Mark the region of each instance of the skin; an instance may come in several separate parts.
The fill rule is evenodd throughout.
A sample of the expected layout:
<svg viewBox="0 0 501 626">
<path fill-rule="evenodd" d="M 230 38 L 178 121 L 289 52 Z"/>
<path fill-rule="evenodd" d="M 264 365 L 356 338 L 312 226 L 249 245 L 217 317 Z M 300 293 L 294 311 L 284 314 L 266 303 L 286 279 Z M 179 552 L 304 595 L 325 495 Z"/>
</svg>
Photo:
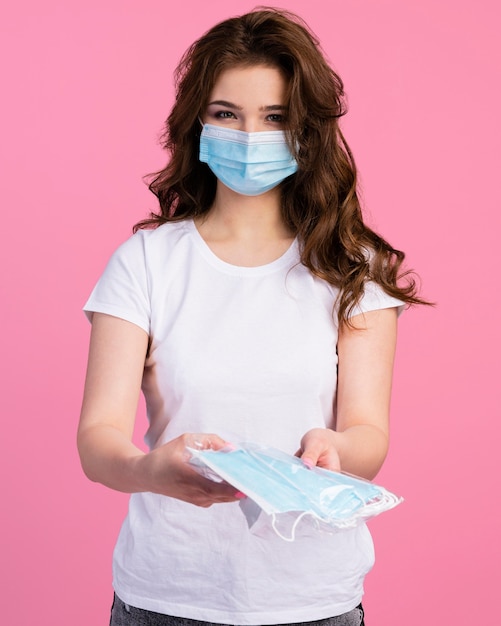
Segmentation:
<svg viewBox="0 0 501 626">
<path fill-rule="evenodd" d="M 186 446 L 219 449 L 227 443 L 216 434 L 187 433 L 148 453 L 141 451 L 131 442 L 148 341 L 148 335 L 136 325 L 108 315 L 95 313 L 93 319 L 86 381 L 78 434 L 78 446 L 83 469 L 90 479 L 124 492 L 148 491 L 169 496 L 203 507 L 234 501 L 243 496 L 231 486 L 212 482 L 200 476 L 187 462 Z M 370 479 L 376 475 L 384 460 L 388 447 L 388 421 L 392 374 L 396 337 L 396 309 L 385 309 L 354 317 L 356 329 L 341 327 L 339 339 L 337 430 L 316 428 L 305 433 L 298 445 L 298 454 L 308 466 L 319 466 L 334 470 L 342 470 Z M 241 196 L 218 181 L 215 201 L 206 217 L 196 223 L 199 232 L 214 253 L 228 263 L 249 267 L 263 265 L 280 257 L 293 242 L 293 234 L 287 230 L 280 217 L 280 190 L 276 188 L 259 196 Z M 204 122 L 251 132 L 282 129 L 286 111 L 284 78 L 277 69 L 263 66 L 227 69 L 216 82 L 203 118 Z"/>
</svg>

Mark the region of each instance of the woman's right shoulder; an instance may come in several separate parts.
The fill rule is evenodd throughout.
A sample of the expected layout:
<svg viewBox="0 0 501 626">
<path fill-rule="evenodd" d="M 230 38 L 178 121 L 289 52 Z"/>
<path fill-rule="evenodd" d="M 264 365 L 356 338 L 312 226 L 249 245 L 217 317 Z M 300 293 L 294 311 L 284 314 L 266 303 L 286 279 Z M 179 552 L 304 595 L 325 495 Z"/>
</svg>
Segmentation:
<svg viewBox="0 0 501 626">
<path fill-rule="evenodd" d="M 178 243 L 182 239 L 189 233 L 189 221 L 185 221 L 167 222 L 154 228 L 143 228 L 139 229 L 120 245 L 116 252 L 128 256 L 149 256 L 153 254 L 155 256 L 159 253 L 167 253 L 173 249 Z"/>
<path fill-rule="evenodd" d="M 155 227 L 151 228 L 138 228 L 131 237 L 131 239 L 137 238 L 144 242 L 145 245 L 158 245 L 159 243 L 163 244 L 176 241 L 183 236 L 189 231 L 189 225 L 191 220 L 178 221 L 166 222 Z"/>
</svg>

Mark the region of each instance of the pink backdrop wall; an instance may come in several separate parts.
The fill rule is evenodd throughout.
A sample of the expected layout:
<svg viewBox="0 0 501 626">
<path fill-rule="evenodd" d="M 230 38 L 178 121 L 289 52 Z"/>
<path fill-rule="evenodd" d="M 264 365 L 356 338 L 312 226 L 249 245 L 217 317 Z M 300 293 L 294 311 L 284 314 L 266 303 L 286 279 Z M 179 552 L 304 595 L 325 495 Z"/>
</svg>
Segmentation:
<svg viewBox="0 0 501 626">
<path fill-rule="evenodd" d="M 346 83 L 351 108 L 344 127 L 362 173 L 365 201 L 373 224 L 408 255 L 409 264 L 420 271 L 426 296 L 439 302 L 437 308 L 413 310 L 402 317 L 392 408 L 392 451 L 378 480 L 406 498 L 404 505 L 372 522 L 378 562 L 367 580 L 365 602 L 371 626 L 497 623 L 493 601 L 498 597 L 500 574 L 498 446 L 501 433 L 498 354 L 500 345 L 499 244 L 499 86 L 498 10 L 496 0 L 374 0 L 291 0 L 282 5 L 301 14 L 319 36 L 325 50 Z M 136 0 L 22 1 L 3 8 L 0 24 L 2 107 L 0 136 L 3 234 L 1 243 L 2 343 L 2 514 L 0 588 L 3 622 L 12 626 L 30 624 L 87 626 L 107 623 L 111 592 L 111 551 L 128 498 L 87 481 L 81 473 L 74 442 L 84 374 L 89 327 L 79 309 L 114 247 L 128 235 L 132 224 L 156 206 L 140 177 L 164 163 L 156 138 L 172 101 L 172 71 L 185 48 L 214 22 L 254 7 L 252 2 Z"/>
</svg>

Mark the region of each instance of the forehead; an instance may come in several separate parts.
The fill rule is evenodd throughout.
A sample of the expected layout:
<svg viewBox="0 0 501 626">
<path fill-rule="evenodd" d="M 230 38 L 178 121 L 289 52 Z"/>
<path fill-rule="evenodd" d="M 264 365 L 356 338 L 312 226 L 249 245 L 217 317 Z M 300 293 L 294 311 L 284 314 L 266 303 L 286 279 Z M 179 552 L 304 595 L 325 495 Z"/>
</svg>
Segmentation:
<svg viewBox="0 0 501 626">
<path fill-rule="evenodd" d="M 285 104 L 287 82 L 281 71 L 277 68 L 260 65 L 247 67 L 237 66 L 222 71 L 218 77 L 211 92 L 209 101 L 220 100 L 228 101 L 242 107 L 263 106 Z"/>
</svg>

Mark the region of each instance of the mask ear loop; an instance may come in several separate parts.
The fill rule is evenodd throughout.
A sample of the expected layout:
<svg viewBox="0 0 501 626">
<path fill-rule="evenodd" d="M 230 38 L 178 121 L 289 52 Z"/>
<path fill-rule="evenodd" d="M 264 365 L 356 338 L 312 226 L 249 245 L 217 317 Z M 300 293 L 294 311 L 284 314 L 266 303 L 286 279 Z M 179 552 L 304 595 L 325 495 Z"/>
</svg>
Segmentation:
<svg viewBox="0 0 501 626">
<path fill-rule="evenodd" d="M 303 517 L 310 514 L 310 511 L 305 511 L 299 515 L 294 522 L 291 530 L 291 534 L 290 538 L 284 535 L 278 530 L 276 526 L 277 518 L 276 513 L 271 513 L 272 521 L 272 527 L 274 531 L 279 537 L 285 541 L 290 542 L 294 542 L 295 538 L 296 530 L 299 523 Z"/>
</svg>

